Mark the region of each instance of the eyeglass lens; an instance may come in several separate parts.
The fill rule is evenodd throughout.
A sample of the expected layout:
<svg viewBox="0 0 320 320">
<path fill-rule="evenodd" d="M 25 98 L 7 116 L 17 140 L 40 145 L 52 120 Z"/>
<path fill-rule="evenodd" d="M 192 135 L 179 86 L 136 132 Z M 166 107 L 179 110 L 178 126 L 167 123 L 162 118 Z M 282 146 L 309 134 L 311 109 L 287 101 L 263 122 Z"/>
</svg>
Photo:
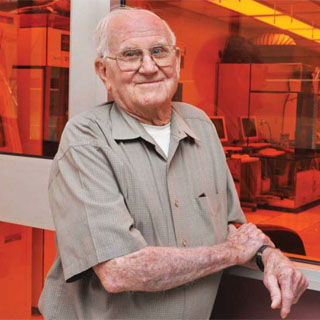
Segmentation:
<svg viewBox="0 0 320 320">
<path fill-rule="evenodd" d="M 134 71 L 140 68 L 143 60 L 144 54 L 142 49 L 130 49 L 120 53 L 117 57 L 117 62 L 120 70 L 125 71 Z M 160 67 L 169 66 L 172 62 L 173 55 L 177 49 L 172 46 L 157 46 L 155 47 L 149 48 L 149 54 L 155 63 Z"/>
</svg>

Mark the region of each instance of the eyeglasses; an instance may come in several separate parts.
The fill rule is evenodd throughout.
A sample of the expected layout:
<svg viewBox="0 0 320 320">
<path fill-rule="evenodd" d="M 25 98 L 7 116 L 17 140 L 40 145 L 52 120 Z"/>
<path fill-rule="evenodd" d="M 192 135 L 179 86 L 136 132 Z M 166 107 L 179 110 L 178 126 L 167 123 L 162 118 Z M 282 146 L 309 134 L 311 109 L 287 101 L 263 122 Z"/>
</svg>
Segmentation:
<svg viewBox="0 0 320 320">
<path fill-rule="evenodd" d="M 106 58 L 111 59 L 116 61 L 120 70 L 125 72 L 134 71 L 138 70 L 141 67 L 144 56 L 143 52 L 147 50 L 150 56 L 154 62 L 158 67 L 164 67 L 172 65 L 174 54 L 180 49 L 172 45 L 158 45 L 147 49 L 138 48 L 134 49 L 128 49 L 123 51 L 119 53 L 114 57 L 107 56 L 103 57 Z"/>
</svg>

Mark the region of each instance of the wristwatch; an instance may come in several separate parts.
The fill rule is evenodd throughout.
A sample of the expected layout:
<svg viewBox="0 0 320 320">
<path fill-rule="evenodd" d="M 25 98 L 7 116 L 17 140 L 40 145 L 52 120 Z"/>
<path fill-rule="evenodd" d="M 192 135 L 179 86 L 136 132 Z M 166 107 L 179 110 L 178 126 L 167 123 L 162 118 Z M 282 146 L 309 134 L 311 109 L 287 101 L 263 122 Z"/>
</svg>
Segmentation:
<svg viewBox="0 0 320 320">
<path fill-rule="evenodd" d="M 266 245 L 262 245 L 258 250 L 255 257 L 256 263 L 259 268 L 263 273 L 264 271 L 264 264 L 262 260 L 262 255 L 265 249 L 269 248 L 273 248 L 272 246 Z"/>
</svg>

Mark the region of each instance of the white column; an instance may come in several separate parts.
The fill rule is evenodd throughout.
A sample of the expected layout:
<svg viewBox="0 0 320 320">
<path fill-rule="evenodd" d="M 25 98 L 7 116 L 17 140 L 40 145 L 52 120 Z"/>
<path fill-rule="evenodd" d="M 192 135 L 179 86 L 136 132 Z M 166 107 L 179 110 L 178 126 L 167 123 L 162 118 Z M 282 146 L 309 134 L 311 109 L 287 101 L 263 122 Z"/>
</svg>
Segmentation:
<svg viewBox="0 0 320 320">
<path fill-rule="evenodd" d="M 69 75 L 70 79 L 69 100 L 69 118 L 83 111 L 92 106 L 105 102 L 107 99 L 107 93 L 101 81 L 94 72 L 94 61 L 96 57 L 93 38 L 94 29 L 99 20 L 112 8 L 120 5 L 120 0 L 71 0 L 71 23 L 70 66 L 70 71 Z"/>
</svg>

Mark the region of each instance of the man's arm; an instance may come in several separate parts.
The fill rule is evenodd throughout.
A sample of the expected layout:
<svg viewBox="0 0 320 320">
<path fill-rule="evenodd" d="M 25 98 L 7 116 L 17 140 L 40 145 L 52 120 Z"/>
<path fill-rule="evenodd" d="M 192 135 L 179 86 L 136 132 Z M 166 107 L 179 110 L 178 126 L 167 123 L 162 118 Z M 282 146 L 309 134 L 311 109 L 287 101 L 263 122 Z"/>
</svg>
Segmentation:
<svg viewBox="0 0 320 320">
<path fill-rule="evenodd" d="M 156 247 L 146 247 L 134 253 L 105 262 L 94 267 L 94 270 L 106 290 L 110 292 L 135 291 L 160 291 L 170 289 L 192 281 L 212 273 L 214 273 L 233 265 L 241 265 L 246 263 L 253 258 L 261 245 L 266 244 L 272 244 L 269 238 L 265 235 L 253 224 L 246 224 L 237 229 L 232 225 L 229 226 L 229 233 L 226 242 L 218 245 L 207 247 L 190 248 Z"/>
<path fill-rule="evenodd" d="M 188 249 L 167 247 L 147 247 L 131 254 L 104 262 L 95 266 L 94 270 L 106 290 L 112 293 L 126 291 L 160 291 L 173 288 L 234 265 L 254 266 L 253 259 L 260 246 L 264 244 L 272 245 L 271 240 L 251 223 L 243 225 L 237 229 L 232 225 L 229 226 L 229 232 L 226 242 L 215 246 L 192 248 Z M 280 250 L 273 248 L 268 248 L 263 252 L 262 259 L 265 266 L 264 283 L 270 293 L 272 302 L 271 308 L 281 308 L 281 317 L 285 318 L 289 313 L 292 305 L 296 303 L 308 286 L 308 282 L 304 276 Z"/>
</svg>

